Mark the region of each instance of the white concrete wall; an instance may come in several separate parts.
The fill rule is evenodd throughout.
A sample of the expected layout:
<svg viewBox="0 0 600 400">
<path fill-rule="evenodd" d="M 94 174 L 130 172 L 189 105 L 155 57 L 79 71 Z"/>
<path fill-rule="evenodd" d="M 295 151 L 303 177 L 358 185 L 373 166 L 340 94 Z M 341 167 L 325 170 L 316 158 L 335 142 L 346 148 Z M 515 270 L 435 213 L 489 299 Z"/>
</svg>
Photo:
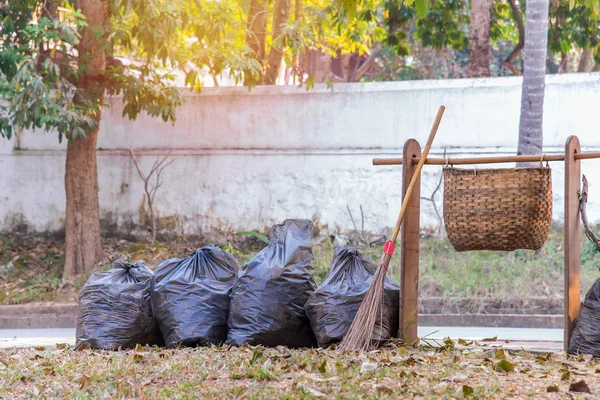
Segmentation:
<svg viewBox="0 0 600 400">
<path fill-rule="evenodd" d="M 243 88 L 207 88 L 202 95 L 187 94 L 174 126 L 142 115 L 135 123 L 121 117 L 120 98 L 111 98 L 112 108 L 104 110 L 98 147 L 101 218 L 115 230 L 128 233 L 139 228 L 143 188 L 128 155 L 128 148 L 135 149 L 146 171 L 157 157 L 171 150 L 176 160 L 165 172 L 165 183 L 157 195 L 157 209 L 179 233 L 193 234 L 213 230 L 261 230 L 274 223 L 290 217 L 314 218 L 330 231 L 351 229 L 352 225 L 346 206 L 350 207 L 355 219 L 360 219 L 359 205 L 364 207 L 366 228 L 375 232 L 394 224 L 400 205 L 401 167 L 373 167 L 372 157 L 400 156 L 404 140 L 413 137 L 424 143 L 438 106 L 443 103 L 447 108 L 434 147 L 433 155 L 440 155 L 445 150 L 453 156 L 480 154 L 516 154 L 521 78 L 472 79 L 361 84 L 338 84 L 332 90 L 321 86 L 309 91 L 292 87 L 259 87 L 250 92 Z M 65 144 L 59 144 L 55 133 L 25 132 L 16 141 L 0 141 L 0 230 L 9 231 L 18 227 L 40 232 L 61 230 L 65 210 L 64 181 Z M 545 105 L 544 142 L 547 153 L 562 152 L 567 135 L 578 135 L 585 150 L 600 150 L 600 124 L 596 121 L 600 107 L 600 73 L 548 76 Z M 589 217 L 597 223 L 600 219 L 600 161 L 585 161 L 583 168 L 590 181 Z M 563 164 L 553 163 L 555 220 L 560 223 L 563 213 Z M 426 167 L 421 193 L 427 197 L 436 184 L 439 168 Z M 423 202 L 422 225 L 437 223 L 429 202 Z"/>
</svg>

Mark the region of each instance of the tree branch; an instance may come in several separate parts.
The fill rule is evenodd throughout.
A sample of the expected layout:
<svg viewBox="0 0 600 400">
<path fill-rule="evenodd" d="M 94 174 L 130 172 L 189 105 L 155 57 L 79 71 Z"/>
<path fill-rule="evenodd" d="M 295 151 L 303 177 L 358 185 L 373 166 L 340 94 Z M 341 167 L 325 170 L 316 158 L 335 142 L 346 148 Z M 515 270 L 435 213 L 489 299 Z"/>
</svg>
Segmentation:
<svg viewBox="0 0 600 400">
<path fill-rule="evenodd" d="M 513 59 L 517 57 L 522 50 L 524 46 L 524 39 L 525 33 L 523 20 L 518 6 L 515 0 L 507 0 L 512 10 L 514 20 L 517 23 L 519 35 L 519 40 L 516 46 L 503 63 L 504 67 L 511 71 L 512 74 L 517 76 L 522 74 L 512 63 Z"/>
<path fill-rule="evenodd" d="M 378 44 L 375 48 L 371 49 L 371 51 L 368 57 L 360 67 L 354 71 L 352 75 L 351 82 L 356 82 L 362 78 L 369 70 L 375 61 L 375 59 L 379 52 L 382 47 Z"/>
<path fill-rule="evenodd" d="M 139 176 L 144 183 L 144 190 L 150 212 L 150 216 L 152 225 L 152 243 L 156 242 L 156 217 L 154 211 L 154 202 L 157 191 L 162 186 L 163 182 L 161 176 L 164 170 L 176 160 L 172 159 L 165 163 L 171 154 L 171 150 L 161 159 L 157 157 L 148 175 L 144 175 L 140 167 L 134 152 L 133 149 L 130 149 L 130 157 L 135 166 Z M 150 187 L 150 182 L 154 174 L 156 180 L 152 187 Z"/>
</svg>

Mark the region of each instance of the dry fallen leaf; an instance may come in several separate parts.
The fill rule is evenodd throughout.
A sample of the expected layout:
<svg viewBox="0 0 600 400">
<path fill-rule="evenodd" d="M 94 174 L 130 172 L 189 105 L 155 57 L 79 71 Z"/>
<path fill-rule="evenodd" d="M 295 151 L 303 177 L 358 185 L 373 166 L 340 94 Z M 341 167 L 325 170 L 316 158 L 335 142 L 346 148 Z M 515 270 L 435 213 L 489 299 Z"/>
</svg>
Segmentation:
<svg viewBox="0 0 600 400">
<path fill-rule="evenodd" d="M 326 366 L 327 368 L 327 360 L 325 359 L 319 366 L 318 368 L 319 372 L 324 373 L 328 372 L 327 371 Z"/>
<path fill-rule="evenodd" d="M 504 349 L 500 348 L 501 349 L 497 349 L 495 353 L 495 358 L 498 360 L 504 360 L 506 359 L 506 355 Z"/>
<path fill-rule="evenodd" d="M 454 382 L 458 383 L 459 382 L 463 382 L 467 380 L 469 376 L 465 375 L 453 375 L 455 376 L 446 377 L 442 379 L 442 381 L 449 382 Z"/>
<path fill-rule="evenodd" d="M 506 360 L 502 360 L 497 363 L 496 363 L 494 367 L 495 371 L 500 372 L 514 372 L 515 368 L 514 364 Z"/>
<path fill-rule="evenodd" d="M 482 341 L 485 342 L 494 342 L 498 340 L 497 336 L 490 338 L 483 338 Z"/>
<path fill-rule="evenodd" d="M 308 387 L 306 391 L 309 394 L 312 396 L 319 398 L 326 398 L 327 396 L 326 394 L 316 389 Z"/>
<path fill-rule="evenodd" d="M 570 384 L 569 390 L 570 392 L 587 393 L 591 394 L 592 393 L 586 382 L 583 380 Z"/>
<path fill-rule="evenodd" d="M 360 369 L 360 372 L 363 373 L 376 370 L 378 366 L 378 364 L 377 363 L 369 362 L 363 362 Z"/>
<path fill-rule="evenodd" d="M 449 384 L 446 382 L 441 382 L 439 383 L 433 387 L 433 390 L 436 394 L 441 395 L 447 392 Z"/>
<path fill-rule="evenodd" d="M 374 387 L 375 391 L 376 390 L 379 395 L 385 395 L 393 393 L 393 390 L 388 386 L 381 384 L 378 384 L 374 385 Z"/>
<path fill-rule="evenodd" d="M 86 375 L 82 375 L 79 385 L 80 390 L 86 391 L 89 387 L 91 382 L 91 378 L 90 377 Z"/>
<path fill-rule="evenodd" d="M 473 388 L 467 385 L 463 385 L 462 388 L 462 395 L 465 396 L 473 395 L 474 391 Z"/>
<path fill-rule="evenodd" d="M 559 389 L 557 385 L 552 385 L 547 387 L 546 392 L 550 393 L 559 392 Z"/>
</svg>

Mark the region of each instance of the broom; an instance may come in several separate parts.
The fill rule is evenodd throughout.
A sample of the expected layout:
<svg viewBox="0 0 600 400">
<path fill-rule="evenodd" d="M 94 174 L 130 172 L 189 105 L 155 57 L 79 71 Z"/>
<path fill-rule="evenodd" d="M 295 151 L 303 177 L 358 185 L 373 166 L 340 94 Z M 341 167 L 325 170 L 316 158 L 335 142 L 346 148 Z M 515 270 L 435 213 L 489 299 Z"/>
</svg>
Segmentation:
<svg viewBox="0 0 600 400">
<path fill-rule="evenodd" d="M 416 168 L 406 192 L 398 219 L 391 240 L 386 241 L 381 259 L 370 286 L 354 319 L 347 333 L 337 349 L 344 350 L 355 350 L 366 351 L 370 349 L 373 329 L 374 329 L 377 317 L 380 312 L 383 299 L 385 278 L 392 255 L 394 251 L 396 242 L 414 187 L 427 157 L 438 128 L 445 109 L 445 106 L 440 106 L 425 147 Z"/>
</svg>

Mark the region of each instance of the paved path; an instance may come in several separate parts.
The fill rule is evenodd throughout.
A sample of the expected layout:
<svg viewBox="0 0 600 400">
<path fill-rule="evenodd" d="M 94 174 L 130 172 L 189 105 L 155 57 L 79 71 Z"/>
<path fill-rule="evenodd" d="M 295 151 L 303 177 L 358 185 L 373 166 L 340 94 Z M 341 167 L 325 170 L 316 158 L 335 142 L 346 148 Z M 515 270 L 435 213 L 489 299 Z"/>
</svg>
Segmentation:
<svg viewBox="0 0 600 400">
<path fill-rule="evenodd" d="M 437 340 L 449 337 L 456 340 L 460 338 L 469 341 L 475 340 L 487 346 L 501 346 L 506 349 L 513 350 L 517 350 L 524 349 L 529 351 L 542 352 L 559 352 L 563 351 L 563 329 L 557 329 L 508 328 L 487 327 L 418 327 L 418 337 L 435 342 Z M 490 339 L 495 337 L 497 341 L 487 341 L 483 342 L 483 339 Z"/>
<path fill-rule="evenodd" d="M 511 328 L 487 328 L 437 327 L 419 327 L 418 333 L 420 337 L 430 340 L 438 340 L 448 337 L 455 339 L 461 338 L 467 340 L 481 340 L 496 337 L 497 342 L 484 342 L 491 346 L 500 345 L 506 348 L 520 349 L 522 347 L 528 350 L 541 351 L 561 351 L 563 334 L 562 329 L 533 329 Z M 59 343 L 75 344 L 75 329 L 28 329 L 24 330 L 0 330 L 0 348 L 43 346 L 54 346 Z"/>
<path fill-rule="evenodd" d="M 563 329 L 541 329 L 519 328 L 480 327 L 421 327 L 418 329 L 418 333 L 420 337 L 428 337 L 439 338 L 450 337 L 454 339 L 462 338 L 468 340 L 481 340 L 487 338 L 497 337 L 500 340 L 513 340 L 558 341 L 562 342 L 563 338 Z"/>
<path fill-rule="evenodd" d="M 74 346 L 75 342 L 75 329 L 10 329 L 6 330 L 0 330 L 0 348 L 21 347 L 54 346 L 58 343 L 66 343 Z"/>
</svg>

